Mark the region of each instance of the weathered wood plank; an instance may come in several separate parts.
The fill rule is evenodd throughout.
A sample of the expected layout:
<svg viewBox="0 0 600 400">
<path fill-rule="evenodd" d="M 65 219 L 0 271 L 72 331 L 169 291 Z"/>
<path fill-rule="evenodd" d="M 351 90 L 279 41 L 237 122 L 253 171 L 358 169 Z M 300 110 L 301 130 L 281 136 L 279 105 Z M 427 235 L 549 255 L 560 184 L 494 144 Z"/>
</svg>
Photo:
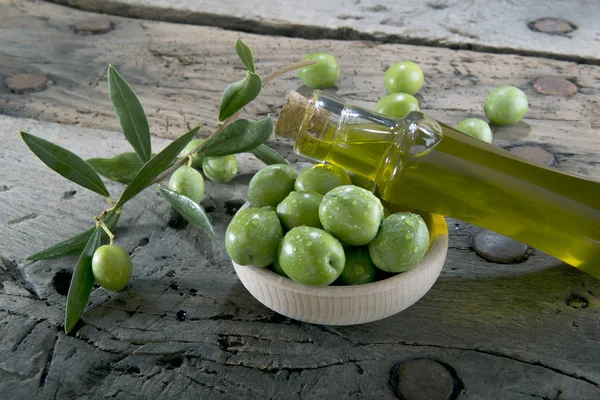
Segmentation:
<svg viewBox="0 0 600 400">
<path fill-rule="evenodd" d="M 545 56 L 600 63 L 598 20 L 600 16 L 600 6 L 583 0 L 572 0 L 568 2 L 539 0 L 523 2 L 474 0 L 470 1 L 422 0 L 407 2 L 386 2 L 378 0 L 346 1 L 341 0 L 327 1 L 310 0 L 301 4 L 292 0 L 283 0 L 276 3 L 257 0 L 240 2 L 235 0 L 200 2 L 192 0 L 110 0 L 101 2 L 90 0 L 51 0 L 57 3 L 65 4 L 86 10 L 137 18 L 214 26 L 250 32 L 316 39 L 328 38 L 339 39 L 362 39 L 498 52 Z M 539 20 L 546 17 L 565 20 L 549 34 L 532 27 Z M 544 26 L 537 25 L 545 32 Z"/>
<path fill-rule="evenodd" d="M 16 135 L 19 128 L 53 140 L 85 157 L 111 156 L 128 148 L 113 117 L 104 80 L 107 63 L 112 61 L 133 85 L 147 109 L 154 134 L 173 138 L 187 129 L 181 110 L 190 124 L 209 122 L 203 132 L 208 133 L 214 125 L 218 100 L 225 85 L 242 72 L 231 46 L 238 34 L 217 29 L 139 21 L 110 16 L 116 30 L 100 36 L 78 36 L 70 26 L 91 14 L 45 3 L 4 0 L 0 2 L 0 77 L 5 78 L 19 72 L 42 73 L 52 81 L 44 91 L 14 95 L 0 82 L 0 113 L 75 124 L 68 126 L 0 116 L 0 281 L 0 391 L 24 397 L 61 398 L 83 397 L 152 398 L 160 396 L 188 398 L 274 398 L 288 393 L 290 398 L 394 398 L 387 375 L 396 361 L 422 357 L 434 358 L 453 367 L 464 386 L 459 399 L 528 399 L 532 397 L 591 400 L 600 397 L 600 365 L 597 358 L 600 282 L 535 250 L 523 264 L 499 265 L 485 262 L 470 250 L 471 226 L 450 219 L 451 239 L 448 260 L 439 281 L 423 299 L 405 312 L 383 321 L 362 326 L 334 328 L 298 323 L 273 313 L 254 300 L 239 283 L 221 242 L 212 244 L 199 228 L 169 229 L 169 207 L 150 189 L 127 205 L 117 233 L 117 242 L 132 252 L 135 269 L 130 288 L 117 294 L 95 289 L 76 337 L 67 337 L 60 331 L 65 298 L 59 291 L 58 272 L 70 269 L 76 259 L 23 263 L 25 256 L 88 227 L 92 216 L 106 207 L 102 200 L 59 177 L 36 160 Z M 258 67 L 270 72 L 319 46 L 337 54 L 346 72 L 335 91 L 369 107 L 383 94 L 382 73 L 401 51 L 422 64 L 429 79 L 420 99 L 425 111 L 452 124 L 469 115 L 480 116 L 484 93 L 500 84 L 517 84 L 529 94 L 531 111 L 523 124 L 496 130 L 496 142 L 503 146 L 539 142 L 557 157 L 560 169 L 598 178 L 599 68 L 549 60 L 359 42 L 310 41 L 243 35 L 258 55 Z M 224 211 L 224 201 L 243 197 L 248 179 L 262 164 L 246 154 L 240 157 L 241 175 L 228 185 L 208 184 L 207 190 L 216 209 L 211 214 L 217 233 L 222 236 L 231 217 Z M 529 83 L 542 74 L 563 75 L 580 85 L 578 94 L 570 98 L 537 95 Z M 288 90 L 298 89 L 299 82 L 291 75 L 269 87 L 247 113 L 254 116 L 275 113 Z M 306 161 L 292 154 L 289 141 L 276 141 L 272 143 L 299 167 Z M 187 321 L 176 321 L 177 310 L 187 310 Z M 117 193 L 123 186 L 109 182 L 109 191 Z M 169 142 L 154 138 L 156 150 Z"/>
<path fill-rule="evenodd" d="M 103 35 L 83 36 L 74 33 L 72 25 L 92 14 L 46 3 L 17 1 L 1 4 L 0 77 L 5 78 L 20 72 L 35 72 L 49 77 L 51 82 L 44 91 L 21 94 L 10 93 L 5 85 L 0 85 L 0 112 L 11 115 L 113 130 L 119 129 L 108 98 L 105 73 L 108 63 L 113 63 L 134 87 L 147 111 L 152 132 L 161 137 L 174 137 L 187 129 L 186 119 L 190 124 L 205 123 L 202 133 L 206 135 L 215 127 L 218 101 L 227 84 L 241 76 L 242 66 L 231 47 L 239 33 L 211 28 L 152 22 L 110 17 L 116 29 Z M 248 35 L 243 37 L 255 50 L 259 72 L 265 74 L 296 61 L 306 53 L 317 50 L 329 51 L 339 57 L 343 75 L 334 91 L 359 104 L 370 107 L 384 94 L 383 73 L 388 66 L 400 58 L 412 59 L 422 64 L 426 77 L 426 85 L 419 95 L 422 110 L 452 125 L 469 116 L 483 117 L 482 105 L 486 94 L 494 87 L 508 83 L 522 88 L 529 97 L 530 109 L 524 121 L 518 125 L 496 129 L 496 142 L 504 146 L 540 142 L 557 157 L 561 169 L 593 177 L 600 178 L 600 165 L 587 162 L 596 159 L 600 146 L 597 139 L 600 125 L 600 67 L 543 59 L 411 46 L 348 41 L 314 41 Z M 310 93 L 290 74 L 267 87 L 248 111 L 249 116 L 276 114 L 286 94 L 291 90 Z M 558 75 L 579 84 L 579 92 L 571 98 L 538 94 L 530 83 L 542 75 Z"/>
<path fill-rule="evenodd" d="M 591 399 L 600 396 L 600 365 L 597 358 L 600 282 L 546 256 L 536 254 L 523 264 L 508 266 L 487 263 L 473 255 L 466 244 L 471 228 L 462 224 L 452 235 L 453 241 L 444 273 L 423 300 L 399 315 L 374 323 L 355 327 L 332 328 L 296 322 L 273 313 L 251 297 L 237 279 L 221 242 L 211 243 L 203 232 L 191 226 L 179 231 L 167 227 L 169 207 L 150 189 L 127 205 L 117 233 L 117 242 L 133 253 L 134 275 L 128 289 L 117 294 L 95 289 L 76 337 L 65 337 L 59 329 L 66 296 L 57 293 L 56 273 L 71 268 L 75 258 L 43 262 L 22 262 L 27 255 L 87 227 L 91 217 L 104 207 L 99 197 L 79 189 L 45 167 L 23 145 L 15 132 L 20 128 L 53 140 L 85 157 L 110 155 L 128 148 L 124 139 L 116 133 L 0 116 L 0 140 L 3 144 L 0 168 L 4 172 L 0 184 L 9 188 L 0 193 L 0 254 L 11 264 L 33 295 L 13 289 L 17 282 L 0 289 L 0 311 L 4 312 L 2 327 L 13 332 L 12 326 L 23 326 L 23 330 L 0 336 L 0 359 L 9 360 L 24 356 L 24 349 L 39 352 L 39 361 L 29 367 L 27 380 L 2 363 L 0 388 L 26 395 L 36 388 L 43 397 L 101 396 L 153 398 L 162 394 L 184 398 L 275 398 L 285 392 L 291 398 L 394 398 L 389 385 L 389 371 L 397 361 L 422 357 L 434 358 L 453 367 L 464 385 L 460 399 L 525 399 L 534 396 L 553 398 L 559 391 L 564 399 Z M 262 164 L 249 155 L 239 156 L 241 175 L 228 185 L 208 184 L 207 192 L 217 208 L 210 214 L 221 238 L 231 217 L 224 212 L 224 200 L 243 197 L 248 179 Z M 14 348 L 17 335 L 29 337 L 31 345 Z M 585 299 L 587 306 L 567 300 L 575 295 Z M 178 310 L 187 311 L 187 321 L 175 319 Z M 36 323 L 44 333 L 26 334 Z M 161 149 L 168 141 L 155 138 L 154 146 Z M 65 191 L 78 190 L 69 200 L 62 200 Z M 109 191 L 117 193 L 121 185 L 109 182 Z M 16 223 L 8 223 L 31 213 L 38 215 Z"/>
</svg>

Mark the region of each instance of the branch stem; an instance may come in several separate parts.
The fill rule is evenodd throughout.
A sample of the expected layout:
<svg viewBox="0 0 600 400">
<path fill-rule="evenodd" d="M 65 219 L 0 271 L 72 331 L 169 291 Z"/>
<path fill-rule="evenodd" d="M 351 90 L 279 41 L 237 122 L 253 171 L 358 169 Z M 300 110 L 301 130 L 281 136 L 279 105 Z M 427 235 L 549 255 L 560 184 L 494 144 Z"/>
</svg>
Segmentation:
<svg viewBox="0 0 600 400">
<path fill-rule="evenodd" d="M 109 238 L 110 242 L 110 245 L 114 245 L 114 240 L 115 236 L 114 235 L 106 225 L 103 221 L 104 220 L 99 220 L 97 223 L 105 232 Z"/>
<path fill-rule="evenodd" d="M 267 76 L 262 82 L 263 87 L 281 75 L 303 67 L 305 66 L 312 65 L 317 62 L 309 58 L 309 60 L 304 60 L 294 64 L 282 68 Z"/>
<path fill-rule="evenodd" d="M 262 87 L 268 84 L 278 77 L 286 73 L 305 66 L 311 65 L 316 63 L 315 60 L 304 60 L 282 68 L 269 75 L 264 79 L 262 81 Z M 206 140 L 188 153 L 189 156 L 198 152 L 208 140 L 212 138 L 235 120 L 239 114 L 241 110 L 240 110 L 228 118 L 221 124 L 217 128 Z M 155 184 L 160 182 L 188 161 L 188 157 L 183 157 L 177 161 L 170 167 L 161 173 L 151 184 Z"/>
</svg>

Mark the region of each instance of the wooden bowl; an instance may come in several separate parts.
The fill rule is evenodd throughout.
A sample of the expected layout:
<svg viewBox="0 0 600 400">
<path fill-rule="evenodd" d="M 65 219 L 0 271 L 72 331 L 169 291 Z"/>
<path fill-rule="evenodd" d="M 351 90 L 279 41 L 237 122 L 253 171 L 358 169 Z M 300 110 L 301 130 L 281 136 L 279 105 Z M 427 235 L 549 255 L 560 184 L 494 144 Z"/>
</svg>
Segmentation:
<svg viewBox="0 0 600 400">
<path fill-rule="evenodd" d="M 311 323 L 327 325 L 350 325 L 366 323 L 382 319 L 395 314 L 409 307 L 422 297 L 432 286 L 438 277 L 445 261 L 448 245 L 448 234 L 446 222 L 442 216 L 430 214 L 421 214 L 429 228 L 431 236 L 431 248 L 419 265 L 413 269 L 384 280 L 358 286 L 339 286 L 313 287 L 300 284 L 279 275 L 267 268 L 260 268 L 232 263 L 241 282 L 256 299 L 273 311 L 294 319 Z M 247 208 L 247 204 L 240 209 Z"/>
</svg>

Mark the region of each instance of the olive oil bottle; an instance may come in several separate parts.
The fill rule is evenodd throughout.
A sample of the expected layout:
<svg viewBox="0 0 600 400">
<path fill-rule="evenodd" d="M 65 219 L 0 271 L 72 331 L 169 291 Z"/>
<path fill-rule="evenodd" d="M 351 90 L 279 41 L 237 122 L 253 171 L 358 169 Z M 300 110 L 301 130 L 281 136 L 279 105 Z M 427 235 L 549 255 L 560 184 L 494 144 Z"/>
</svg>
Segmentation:
<svg viewBox="0 0 600 400">
<path fill-rule="evenodd" d="M 309 101 L 296 93 L 291 94 L 283 108 L 276 129 L 277 135 L 296 138 L 295 151 L 312 159 L 329 162 L 375 181 L 384 200 L 407 209 L 417 209 L 452 217 L 501 233 L 545 252 L 600 279 L 600 183 L 531 163 L 495 146 L 485 143 L 438 122 L 418 112 L 413 112 L 402 119 L 389 118 L 359 107 L 352 106 L 336 96 L 317 90 Z"/>
</svg>

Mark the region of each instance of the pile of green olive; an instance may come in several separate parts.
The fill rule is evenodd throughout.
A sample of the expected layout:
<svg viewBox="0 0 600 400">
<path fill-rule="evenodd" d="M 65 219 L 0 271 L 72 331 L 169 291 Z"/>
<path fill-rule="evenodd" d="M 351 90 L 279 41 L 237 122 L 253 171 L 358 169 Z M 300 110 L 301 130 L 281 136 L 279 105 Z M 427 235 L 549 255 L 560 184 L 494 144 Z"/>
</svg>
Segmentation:
<svg viewBox="0 0 600 400">
<path fill-rule="evenodd" d="M 395 213 L 384 218 L 386 213 L 380 199 L 367 189 L 353 184 L 350 176 L 341 168 L 327 164 L 319 164 L 307 168 L 298 173 L 292 166 L 279 164 L 265 167 L 256 173 L 249 184 L 247 196 L 250 206 L 238 212 L 227 227 L 225 243 L 228 254 L 236 264 L 270 268 L 275 272 L 302 284 L 314 286 L 326 286 L 331 284 L 352 285 L 369 283 L 393 273 L 404 272 L 417 266 L 429 249 L 430 235 L 424 220 L 417 214 L 406 212 Z"/>
<path fill-rule="evenodd" d="M 389 67 L 385 72 L 383 82 L 388 95 L 381 98 L 374 107 L 374 111 L 387 116 L 397 118 L 402 118 L 412 111 L 419 111 L 419 102 L 414 96 L 423 86 L 425 81 L 423 72 L 419 65 L 411 61 L 399 61 Z M 493 125 L 499 126 L 514 124 L 520 121 L 528 110 L 528 101 L 524 92 L 515 86 L 502 86 L 496 88 L 489 93 L 484 102 L 484 113 Z M 311 53 L 304 58 L 314 60 L 315 64 L 303 67 L 298 72 L 298 77 L 303 84 L 311 88 L 322 89 L 333 86 L 338 80 L 340 73 L 338 62 L 334 56 L 327 53 Z M 468 118 L 458 123 L 457 130 L 491 144 L 493 139 L 492 131 L 488 123 L 478 118 Z"/>
</svg>

